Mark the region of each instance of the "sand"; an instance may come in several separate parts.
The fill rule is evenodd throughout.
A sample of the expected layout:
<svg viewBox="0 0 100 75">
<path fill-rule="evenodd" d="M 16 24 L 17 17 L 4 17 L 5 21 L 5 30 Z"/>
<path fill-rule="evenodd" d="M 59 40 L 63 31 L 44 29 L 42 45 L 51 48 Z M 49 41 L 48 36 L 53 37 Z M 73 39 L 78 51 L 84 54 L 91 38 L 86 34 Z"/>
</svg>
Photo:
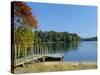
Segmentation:
<svg viewBox="0 0 100 75">
<path fill-rule="evenodd" d="M 31 73 L 44 72 L 48 72 L 61 71 L 77 70 L 91 69 L 96 69 L 97 67 L 97 63 L 93 61 L 89 62 L 88 61 L 86 62 L 87 61 L 83 62 L 71 62 L 73 61 L 64 62 L 60 61 L 62 62 L 58 62 L 54 61 L 56 62 L 44 62 L 38 63 L 34 62 L 26 64 L 25 65 L 21 67 L 17 67 L 14 69 L 15 73 Z"/>
</svg>

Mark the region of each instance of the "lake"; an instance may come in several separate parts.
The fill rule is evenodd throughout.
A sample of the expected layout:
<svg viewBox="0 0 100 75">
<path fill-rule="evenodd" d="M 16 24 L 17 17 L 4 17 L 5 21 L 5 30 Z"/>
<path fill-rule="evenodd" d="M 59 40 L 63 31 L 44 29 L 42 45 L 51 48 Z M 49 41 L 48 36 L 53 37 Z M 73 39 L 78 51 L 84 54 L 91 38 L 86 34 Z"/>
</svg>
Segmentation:
<svg viewBox="0 0 100 75">
<path fill-rule="evenodd" d="M 64 59 L 62 60 L 67 61 L 97 61 L 97 42 L 95 41 L 85 41 L 78 43 L 76 48 L 69 49 L 68 51 L 64 50 Z M 72 45 L 72 47 L 73 47 L 73 46 Z"/>
<path fill-rule="evenodd" d="M 63 61 L 97 61 L 97 42 L 96 41 L 82 41 L 82 42 L 71 42 L 71 43 L 44 43 L 42 45 L 39 46 L 44 47 L 44 48 L 39 48 L 39 49 L 33 50 L 35 55 L 39 55 L 39 54 L 46 54 L 47 56 L 58 56 L 58 55 L 63 55 Z M 46 48 L 46 49 L 43 49 Z"/>
</svg>

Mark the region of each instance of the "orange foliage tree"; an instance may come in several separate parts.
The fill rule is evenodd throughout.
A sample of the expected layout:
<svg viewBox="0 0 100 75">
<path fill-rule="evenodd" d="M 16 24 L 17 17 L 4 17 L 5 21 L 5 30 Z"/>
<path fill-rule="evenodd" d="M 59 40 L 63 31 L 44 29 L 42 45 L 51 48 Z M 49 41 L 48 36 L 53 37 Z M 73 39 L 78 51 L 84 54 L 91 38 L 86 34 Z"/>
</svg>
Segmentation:
<svg viewBox="0 0 100 75">
<path fill-rule="evenodd" d="M 27 22 L 27 24 L 34 28 L 37 28 L 37 22 L 35 18 L 32 14 L 31 9 L 29 6 L 27 6 L 25 2 L 15 2 L 14 5 L 14 16 L 17 17 L 18 17 L 23 20 Z"/>
<path fill-rule="evenodd" d="M 35 28 L 36 30 L 37 26 L 37 22 L 35 18 L 32 14 L 31 10 L 33 9 L 31 8 L 24 2 L 20 2 L 16 1 L 18 2 L 14 2 L 14 18 L 15 32 L 15 43 L 18 44 L 31 46 L 33 44 L 34 40 L 34 36 L 35 36 L 33 32 L 32 31 L 33 28 Z"/>
</svg>

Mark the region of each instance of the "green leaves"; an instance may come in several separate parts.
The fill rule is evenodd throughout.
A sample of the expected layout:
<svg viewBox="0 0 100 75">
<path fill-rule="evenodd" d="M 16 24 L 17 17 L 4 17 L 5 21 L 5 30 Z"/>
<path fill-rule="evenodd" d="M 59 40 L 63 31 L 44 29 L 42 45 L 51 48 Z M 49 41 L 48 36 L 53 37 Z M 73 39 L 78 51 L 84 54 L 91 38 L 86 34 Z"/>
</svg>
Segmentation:
<svg viewBox="0 0 100 75">
<path fill-rule="evenodd" d="M 31 9 L 32 11 L 31 7 L 28 6 L 25 2 L 15 1 L 14 4 L 14 15 L 12 16 L 12 20 L 14 16 L 14 24 L 13 22 L 15 29 L 14 28 L 15 36 L 15 44 L 17 45 L 21 45 L 22 48 L 24 46 L 22 45 L 27 45 L 27 47 L 31 47 L 33 45 L 34 41 L 35 37 L 36 38 L 34 33 L 32 32 L 33 28 L 36 29 L 37 27 L 37 21 L 33 15 L 32 14 Z"/>
<path fill-rule="evenodd" d="M 79 41 L 80 39 L 80 38 L 77 34 L 65 32 L 60 32 L 50 31 L 46 32 L 48 31 L 43 32 L 41 31 L 36 31 L 35 34 L 38 41 L 38 42 L 42 41 L 40 42 L 66 42 Z"/>
<path fill-rule="evenodd" d="M 30 27 L 26 25 L 27 26 L 21 26 L 17 28 L 16 33 L 15 31 L 16 37 L 15 36 L 16 40 L 17 45 L 18 44 L 22 44 L 30 46 L 32 46 L 33 42 L 34 44 L 34 40 L 33 40 L 35 35 L 34 34 L 32 31 L 31 27 Z"/>
</svg>

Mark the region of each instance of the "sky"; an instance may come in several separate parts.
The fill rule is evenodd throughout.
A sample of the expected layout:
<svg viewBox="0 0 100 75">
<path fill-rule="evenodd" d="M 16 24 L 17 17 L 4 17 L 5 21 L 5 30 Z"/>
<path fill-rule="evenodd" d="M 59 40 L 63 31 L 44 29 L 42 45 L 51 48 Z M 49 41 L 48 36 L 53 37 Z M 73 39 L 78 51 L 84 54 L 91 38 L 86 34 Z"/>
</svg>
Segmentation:
<svg viewBox="0 0 100 75">
<path fill-rule="evenodd" d="M 32 8 L 32 12 L 33 16 L 35 16 L 38 23 L 38 29 L 44 31 L 55 31 L 62 32 L 77 33 L 79 36 L 84 38 L 96 36 L 97 34 L 97 7 L 95 6 L 84 6 L 76 5 L 60 4 L 56 4 L 40 3 L 28 3 L 26 4 Z"/>
</svg>

